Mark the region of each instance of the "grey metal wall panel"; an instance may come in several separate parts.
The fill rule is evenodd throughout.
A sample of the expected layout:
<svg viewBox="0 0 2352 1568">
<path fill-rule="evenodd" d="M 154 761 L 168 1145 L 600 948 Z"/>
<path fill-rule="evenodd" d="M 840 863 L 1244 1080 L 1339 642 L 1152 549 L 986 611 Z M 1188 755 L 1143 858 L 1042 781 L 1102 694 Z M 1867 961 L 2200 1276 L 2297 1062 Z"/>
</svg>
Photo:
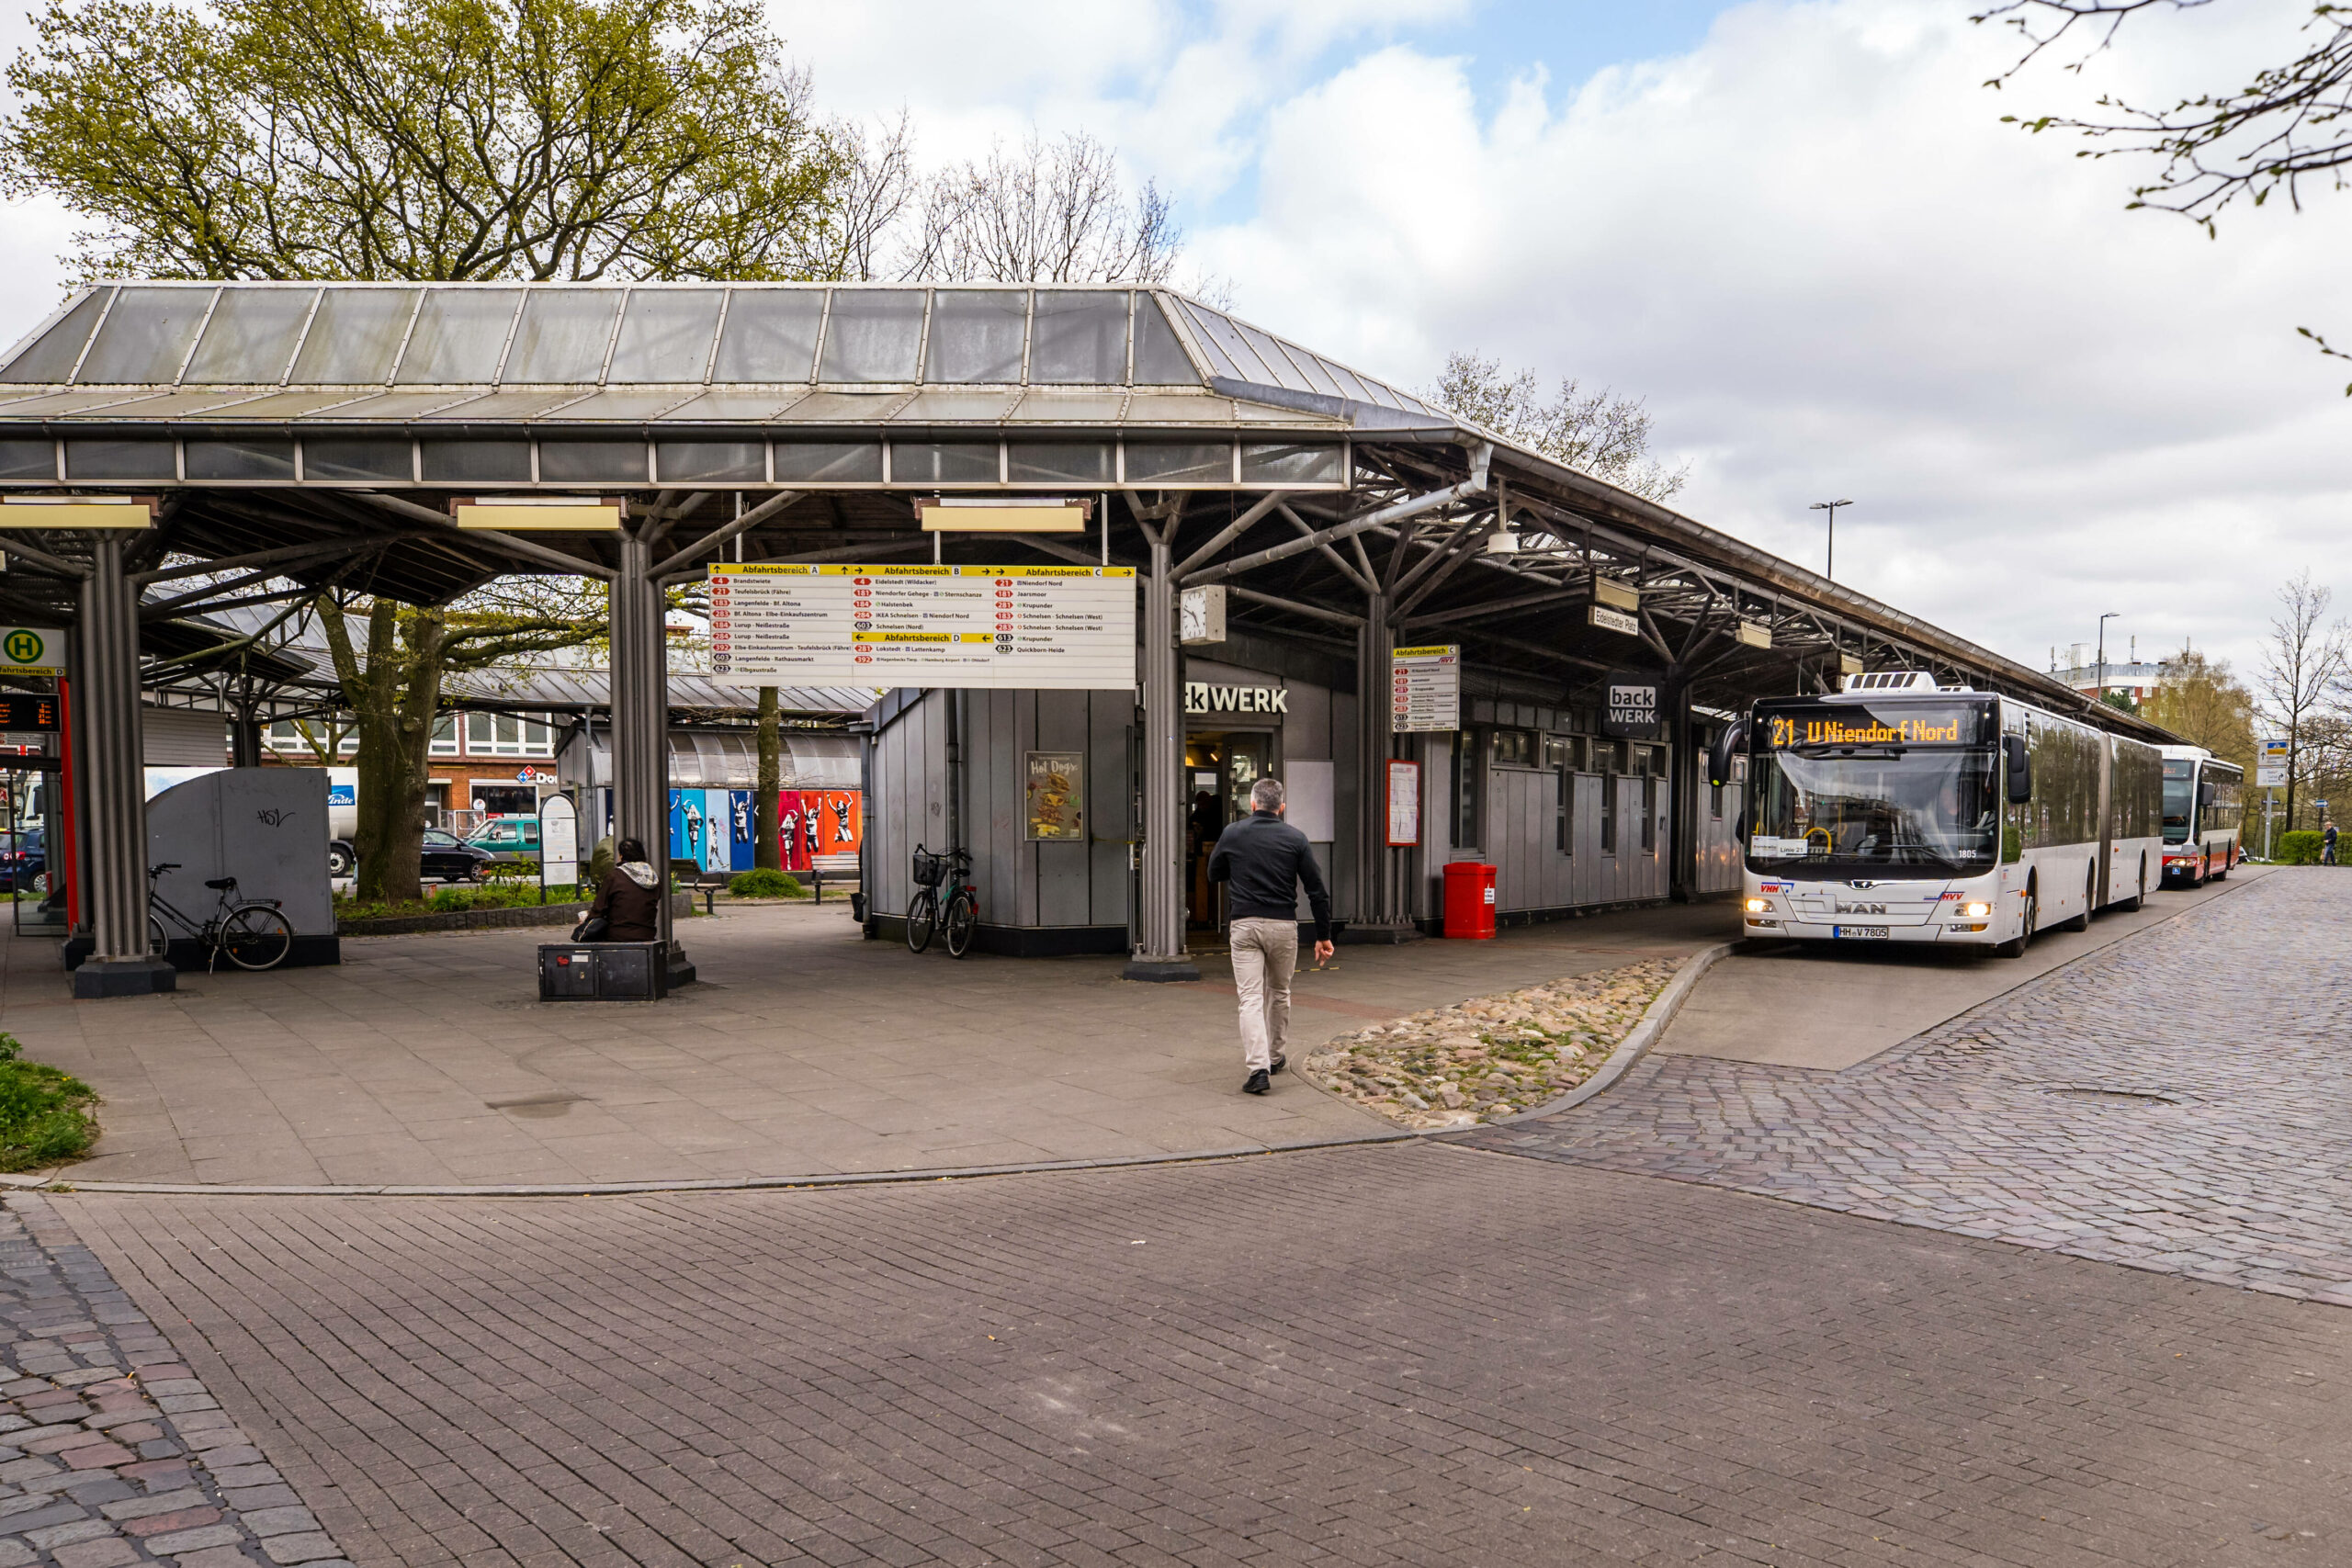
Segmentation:
<svg viewBox="0 0 2352 1568">
<path fill-rule="evenodd" d="M 1129 692 L 1086 692 L 1087 745 L 1090 775 L 1086 782 L 1090 896 L 1089 924 L 1128 924 L 1131 864 L 1129 843 L 1137 829 L 1133 819 L 1133 782 L 1130 770 L 1135 697 Z"/>
</svg>

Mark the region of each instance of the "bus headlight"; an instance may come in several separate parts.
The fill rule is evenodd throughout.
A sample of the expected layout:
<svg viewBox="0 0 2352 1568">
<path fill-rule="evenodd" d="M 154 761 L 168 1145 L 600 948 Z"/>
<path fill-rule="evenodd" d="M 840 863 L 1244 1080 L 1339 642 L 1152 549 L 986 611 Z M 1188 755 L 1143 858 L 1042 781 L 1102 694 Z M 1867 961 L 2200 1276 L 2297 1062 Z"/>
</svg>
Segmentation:
<svg viewBox="0 0 2352 1568">
<path fill-rule="evenodd" d="M 1745 911 L 1750 914 L 1761 914 L 1767 912 L 1770 907 L 1768 899 L 1758 897 L 1745 899 Z"/>
<path fill-rule="evenodd" d="M 1986 902 L 1971 902 L 1963 905 L 1962 911 L 1964 918 L 1973 919 L 1982 919 L 1989 916 L 1992 907 Z"/>
</svg>

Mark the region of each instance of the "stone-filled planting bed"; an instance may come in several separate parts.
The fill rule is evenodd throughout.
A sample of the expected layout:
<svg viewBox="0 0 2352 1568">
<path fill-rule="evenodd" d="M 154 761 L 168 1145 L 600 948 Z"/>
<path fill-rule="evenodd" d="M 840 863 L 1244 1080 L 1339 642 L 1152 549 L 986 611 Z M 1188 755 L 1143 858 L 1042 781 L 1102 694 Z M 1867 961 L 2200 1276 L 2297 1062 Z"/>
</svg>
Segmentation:
<svg viewBox="0 0 2352 1568">
<path fill-rule="evenodd" d="M 1426 1011 L 1329 1041 L 1306 1056 L 1303 1069 L 1314 1082 L 1406 1126 L 1419 1130 L 1465 1127 L 1516 1114 L 1571 1090 L 1590 1077 L 1633 1028 L 1683 961 L 1655 960 L 1571 977 Z"/>
</svg>

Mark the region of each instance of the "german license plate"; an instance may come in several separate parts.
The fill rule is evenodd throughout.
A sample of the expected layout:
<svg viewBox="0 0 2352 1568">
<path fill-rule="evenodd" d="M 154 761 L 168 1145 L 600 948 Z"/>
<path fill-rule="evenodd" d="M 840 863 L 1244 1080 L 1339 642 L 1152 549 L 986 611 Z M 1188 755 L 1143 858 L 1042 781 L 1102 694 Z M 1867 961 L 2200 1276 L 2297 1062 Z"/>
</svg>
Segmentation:
<svg viewBox="0 0 2352 1568">
<path fill-rule="evenodd" d="M 1890 940 L 1890 929 L 1884 926 L 1859 926 L 1842 925 L 1833 927 L 1833 938 L 1846 940 Z"/>
</svg>

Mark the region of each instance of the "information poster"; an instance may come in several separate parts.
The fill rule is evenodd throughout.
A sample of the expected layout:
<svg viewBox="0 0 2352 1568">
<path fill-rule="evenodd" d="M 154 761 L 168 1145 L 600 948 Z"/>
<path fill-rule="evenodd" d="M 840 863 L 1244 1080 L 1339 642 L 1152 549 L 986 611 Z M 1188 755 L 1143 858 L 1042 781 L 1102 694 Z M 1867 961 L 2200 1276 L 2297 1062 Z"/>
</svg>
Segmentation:
<svg viewBox="0 0 2352 1568">
<path fill-rule="evenodd" d="M 1031 751 L 1024 754 L 1026 801 L 1024 839 L 1038 841 L 1083 840 L 1083 755 L 1076 751 Z"/>
<path fill-rule="evenodd" d="M 1392 651 L 1392 732 L 1455 731 L 1460 728 L 1460 649 L 1458 645 L 1396 648 Z"/>
<path fill-rule="evenodd" d="M 1132 568 L 1074 566 L 953 566 L 719 565 L 709 567 L 713 671 L 719 679 L 775 679 L 797 685 L 1083 690 L 1131 690 L 1136 684 L 1136 588 Z"/>
<path fill-rule="evenodd" d="M 2258 741 L 2256 787 L 2284 788 L 2288 783 L 2290 754 L 2290 741 L 2284 739 L 2264 739 Z"/>
<path fill-rule="evenodd" d="M 542 887 L 576 885 L 580 881 L 579 846 L 577 815 L 573 802 L 567 795 L 553 795 L 540 802 L 540 864 Z"/>
<path fill-rule="evenodd" d="M 1388 764 L 1388 784 L 1387 842 L 1390 847 L 1408 847 L 1419 844 L 1420 818 L 1419 764 L 1414 761 L 1391 760 Z"/>
</svg>

